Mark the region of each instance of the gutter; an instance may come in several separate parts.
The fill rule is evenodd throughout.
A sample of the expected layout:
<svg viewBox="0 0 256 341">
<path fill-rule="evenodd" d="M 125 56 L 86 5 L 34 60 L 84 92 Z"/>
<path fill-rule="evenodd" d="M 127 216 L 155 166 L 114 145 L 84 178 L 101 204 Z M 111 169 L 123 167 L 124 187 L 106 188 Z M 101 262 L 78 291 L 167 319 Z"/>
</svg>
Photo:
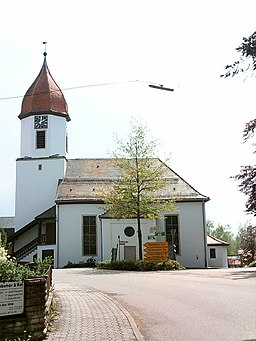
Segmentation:
<svg viewBox="0 0 256 341">
<path fill-rule="evenodd" d="M 206 223 L 205 206 L 205 201 L 203 198 L 202 203 L 202 211 L 203 225 L 204 241 L 204 247 L 205 261 L 204 259 L 205 263 L 205 268 L 209 267 L 208 266 L 207 261 L 207 240 L 206 227 Z"/>
<path fill-rule="evenodd" d="M 102 220 L 101 216 L 99 216 L 100 224 L 100 237 L 101 241 L 100 243 L 101 257 L 101 261 L 103 261 L 103 231 Z"/>
<path fill-rule="evenodd" d="M 59 267 L 59 206 L 57 203 L 56 208 L 57 206 L 56 223 L 56 253 L 57 251 L 56 259 L 57 257 L 56 264 L 58 269 Z"/>
</svg>

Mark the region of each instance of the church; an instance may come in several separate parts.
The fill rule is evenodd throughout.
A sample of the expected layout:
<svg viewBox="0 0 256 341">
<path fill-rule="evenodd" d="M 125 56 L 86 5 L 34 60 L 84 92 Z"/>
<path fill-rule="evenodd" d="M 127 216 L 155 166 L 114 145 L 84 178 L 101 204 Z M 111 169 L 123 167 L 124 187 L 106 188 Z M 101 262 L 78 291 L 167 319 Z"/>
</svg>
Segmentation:
<svg viewBox="0 0 256 341">
<path fill-rule="evenodd" d="M 52 76 L 47 64 L 47 55 L 44 51 L 44 59 L 42 67 L 37 77 L 24 95 L 19 116 L 21 127 L 21 138 L 20 155 L 16 161 L 16 192 L 15 215 L 15 232 L 7 239 L 10 243 L 13 255 L 20 261 L 32 261 L 37 257 L 42 259 L 48 256 L 52 256 L 54 260 L 54 267 L 59 268 L 64 267 L 68 262 L 77 263 L 93 258 L 97 261 L 110 260 L 113 248 L 117 250 L 116 259 L 138 259 L 138 247 L 137 224 L 135 219 L 111 219 L 104 210 L 104 203 L 98 192 L 99 187 L 106 189 L 118 179 L 119 171 L 111 158 L 95 158 L 67 159 L 68 147 L 67 126 L 71 120 L 64 95 Z M 152 220 L 142 219 L 142 233 L 143 243 L 168 241 L 169 245 L 175 244 L 177 261 L 186 267 L 202 268 L 207 267 L 207 246 L 205 220 L 205 203 L 210 199 L 197 191 L 173 170 L 165 164 L 167 184 L 161 194 L 164 200 L 175 199 L 177 209 L 172 212 L 162 212 L 162 218 Z M 163 162 L 156 158 L 156 162 Z"/>
</svg>

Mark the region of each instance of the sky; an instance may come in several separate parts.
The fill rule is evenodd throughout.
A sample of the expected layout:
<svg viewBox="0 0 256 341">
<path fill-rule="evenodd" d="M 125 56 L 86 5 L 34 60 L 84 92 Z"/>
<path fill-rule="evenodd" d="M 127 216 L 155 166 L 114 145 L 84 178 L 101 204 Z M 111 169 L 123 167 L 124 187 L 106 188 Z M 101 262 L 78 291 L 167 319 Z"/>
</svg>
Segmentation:
<svg viewBox="0 0 256 341">
<path fill-rule="evenodd" d="M 20 121 L 18 117 L 23 96 L 38 74 L 43 63 L 44 41 L 47 41 L 47 60 L 52 76 L 63 91 L 68 104 L 71 120 L 68 124 L 69 144 L 68 158 L 109 157 L 116 147 L 114 134 L 125 140 L 130 131 L 131 123 L 134 119 L 142 120 L 150 129 L 152 137 L 160 140 L 159 157 L 164 160 L 170 155 L 169 166 L 198 191 L 211 199 L 206 205 L 206 218 L 217 224 L 228 225 L 235 234 L 240 226 L 249 223 L 255 224 L 255 218 L 244 213 L 246 197 L 238 191 L 238 184 L 231 176 L 238 174 L 241 165 L 255 164 L 252 142 L 243 143 L 242 135 L 245 123 L 255 118 L 255 99 L 256 79 L 249 74 L 225 79 L 219 77 L 224 71 L 224 66 L 233 62 L 239 58 L 235 48 L 256 29 L 255 19 L 256 5 L 255 0 L 183 0 L 171 1 L 157 0 L 101 1 L 97 0 L 55 1 L 8 0 L 1 5 L 0 37 L 0 110 L 1 119 L 0 130 L 0 216 L 12 216 L 15 212 L 15 162 L 20 152 Z M 175 90 L 173 92 L 151 89 L 147 84 L 161 84 Z"/>
</svg>

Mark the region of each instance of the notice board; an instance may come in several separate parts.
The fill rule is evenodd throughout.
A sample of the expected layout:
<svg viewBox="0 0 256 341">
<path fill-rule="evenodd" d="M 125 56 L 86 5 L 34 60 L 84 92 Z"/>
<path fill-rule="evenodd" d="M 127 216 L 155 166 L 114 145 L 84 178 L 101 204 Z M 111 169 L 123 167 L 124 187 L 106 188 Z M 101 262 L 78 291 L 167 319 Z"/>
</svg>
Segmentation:
<svg viewBox="0 0 256 341">
<path fill-rule="evenodd" d="M 21 282 L 0 282 L 0 316 L 6 316 L 19 314 L 23 313 L 24 309 L 24 282 L 20 281 Z"/>
</svg>

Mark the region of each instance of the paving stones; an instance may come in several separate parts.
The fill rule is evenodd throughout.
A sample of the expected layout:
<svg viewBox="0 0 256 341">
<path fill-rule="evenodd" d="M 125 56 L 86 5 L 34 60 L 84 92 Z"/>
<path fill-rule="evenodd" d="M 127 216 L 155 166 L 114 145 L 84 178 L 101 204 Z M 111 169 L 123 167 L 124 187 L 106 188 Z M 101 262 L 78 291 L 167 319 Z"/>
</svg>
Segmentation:
<svg viewBox="0 0 256 341">
<path fill-rule="evenodd" d="M 57 300 L 58 312 L 59 314 L 57 319 L 54 323 L 52 329 L 48 334 L 47 341 L 97 341 L 127 341 L 144 340 L 139 332 L 132 318 L 124 308 L 105 294 L 88 287 L 62 282 L 58 284 L 55 290 L 55 296 Z"/>
</svg>

